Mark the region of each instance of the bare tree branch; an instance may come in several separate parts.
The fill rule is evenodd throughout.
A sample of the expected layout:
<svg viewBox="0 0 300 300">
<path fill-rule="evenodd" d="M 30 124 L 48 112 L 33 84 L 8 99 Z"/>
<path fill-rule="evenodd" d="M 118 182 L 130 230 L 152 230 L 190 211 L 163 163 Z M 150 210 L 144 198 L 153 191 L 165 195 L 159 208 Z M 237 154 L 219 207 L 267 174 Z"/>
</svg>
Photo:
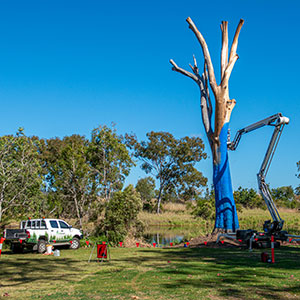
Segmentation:
<svg viewBox="0 0 300 300">
<path fill-rule="evenodd" d="M 222 37 L 222 41 L 221 60 L 221 81 L 228 63 L 228 22 L 226 21 L 222 21 L 221 25 Z"/>
<path fill-rule="evenodd" d="M 201 106 L 202 120 L 209 140 L 213 155 L 214 163 L 218 163 L 220 158 L 218 148 L 220 144 L 219 136 L 224 123 L 229 121 L 231 114 L 236 102 L 234 99 L 230 100 L 228 84 L 231 73 L 238 58 L 236 51 L 237 49 L 238 39 L 244 20 L 241 19 L 237 27 L 234 38 L 232 43 L 229 58 L 228 55 L 228 22 L 223 20 L 221 24 L 222 38 L 221 63 L 221 81 L 220 85 L 217 85 L 212 62 L 206 41 L 189 16 L 186 21 L 189 25 L 189 28 L 193 31 L 201 46 L 205 62 L 203 75 L 200 76 L 196 60 L 194 56 L 194 66 L 190 65 L 194 75 L 178 67 L 172 60 L 170 61 L 173 66 L 173 70 L 191 78 L 198 83 L 201 93 Z M 212 106 L 209 89 L 211 88 L 215 99 L 215 112 L 214 129 L 212 129 Z"/>
<path fill-rule="evenodd" d="M 239 23 L 236 30 L 234 38 L 232 44 L 230 53 L 229 62 L 231 61 L 236 53 L 238 43 L 238 39 L 240 32 L 241 29 L 244 23 L 244 20 L 242 19 L 240 19 Z"/>
<path fill-rule="evenodd" d="M 193 55 L 194 65 L 196 67 L 197 67 L 197 63 L 195 55 Z"/>
<path fill-rule="evenodd" d="M 204 82 L 205 86 L 206 93 L 209 106 L 209 116 L 210 122 L 211 124 L 211 120 L 213 109 L 211 100 L 210 95 L 208 83 L 208 75 L 207 66 L 205 62 L 204 67 L 204 72 L 202 77 Z"/>
<path fill-rule="evenodd" d="M 227 88 L 228 82 L 232 71 L 235 64 L 235 63 L 239 57 L 238 56 L 236 53 L 235 55 L 232 59 L 228 64 L 223 75 L 221 84 L 222 88 Z"/>
<path fill-rule="evenodd" d="M 200 90 L 201 94 L 200 101 L 202 120 L 205 130 L 207 136 L 210 144 L 212 147 L 212 138 L 213 134 L 212 130 L 211 121 L 212 108 L 211 103 L 209 96 L 209 92 L 208 83 L 207 85 L 208 78 L 205 78 L 205 76 L 200 77 L 199 72 L 199 70 L 197 66 L 197 62 L 195 56 L 193 56 L 194 60 L 194 66 L 190 65 L 194 73 L 199 79 L 198 85 L 199 85 Z M 204 63 L 204 67 L 206 70 L 206 63 Z"/>
<path fill-rule="evenodd" d="M 229 59 L 229 62 L 224 72 L 224 75 L 222 72 L 222 80 L 221 84 L 222 88 L 227 88 L 228 82 L 235 63 L 239 57 L 238 56 L 236 53 L 237 48 L 238 44 L 238 38 L 242 27 L 244 23 L 244 21 L 245 20 L 241 19 L 237 27 L 233 41 L 231 47 Z"/>
<path fill-rule="evenodd" d="M 197 66 L 197 62 L 195 56 L 193 56 L 194 63 L 193 67 L 190 63 L 190 66 L 194 74 L 191 73 L 177 66 L 177 65 L 171 58 L 170 62 L 173 66 L 172 70 L 176 71 L 188 77 L 193 79 L 196 82 L 200 89 L 201 94 L 200 103 L 201 109 L 202 119 L 208 139 L 210 144 L 213 143 L 211 139 L 213 134 L 212 132 L 211 123 L 211 112 L 212 110 L 210 100 L 208 103 L 208 97 L 207 93 L 208 89 L 206 89 L 203 79 L 204 78 L 199 75 L 199 70 Z"/>
<path fill-rule="evenodd" d="M 192 79 L 196 82 L 198 83 L 199 79 L 198 77 L 191 73 L 177 66 L 177 65 L 171 58 L 170 62 L 173 66 L 172 70 L 180 73 L 186 76 L 191 78 Z"/>
<path fill-rule="evenodd" d="M 210 144 L 212 143 L 212 137 L 213 133 L 212 131 L 211 122 L 209 114 L 209 108 L 207 104 L 207 98 L 204 90 L 204 86 L 202 83 L 201 85 L 203 88 L 202 90 L 201 88 L 201 96 L 200 100 L 201 110 L 202 120 L 205 130 L 207 136 Z"/>
<path fill-rule="evenodd" d="M 188 22 L 189 26 L 189 28 L 193 31 L 197 38 L 202 48 L 203 53 L 205 61 L 207 65 L 209 77 L 210 84 L 214 94 L 217 94 L 218 92 L 218 86 L 216 82 L 213 65 L 211 59 L 207 44 L 206 43 L 206 42 L 202 35 L 197 28 L 190 17 L 189 17 L 185 20 Z"/>
</svg>

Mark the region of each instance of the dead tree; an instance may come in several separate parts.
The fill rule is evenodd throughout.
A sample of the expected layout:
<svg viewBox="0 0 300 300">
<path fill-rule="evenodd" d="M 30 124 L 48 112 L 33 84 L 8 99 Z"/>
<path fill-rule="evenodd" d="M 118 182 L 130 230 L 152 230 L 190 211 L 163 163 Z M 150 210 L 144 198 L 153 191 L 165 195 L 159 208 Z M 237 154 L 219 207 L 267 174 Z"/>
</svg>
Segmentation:
<svg viewBox="0 0 300 300">
<path fill-rule="evenodd" d="M 194 55 L 194 65 L 190 65 L 192 72 L 187 71 L 181 68 L 172 60 L 169 61 L 173 66 L 172 70 L 180 73 L 194 80 L 200 88 L 201 97 L 200 101 L 202 118 L 203 123 L 212 153 L 213 159 L 213 181 L 215 193 L 216 214 L 215 225 L 215 229 L 220 229 L 228 231 L 234 231 L 239 227 L 237 214 L 234 200 L 228 159 L 227 144 L 227 137 L 228 127 L 232 110 L 236 103 L 235 99 L 230 99 L 228 83 L 232 71 L 238 56 L 236 52 L 238 43 L 238 38 L 244 21 L 241 19 L 237 27 L 229 54 L 228 35 L 228 22 L 223 20 L 221 24 L 222 38 L 221 61 L 221 74 L 220 85 L 217 84 L 211 59 L 207 44 L 204 38 L 195 25 L 190 17 L 186 21 L 198 40 L 201 46 L 204 58 L 203 74 L 200 72 Z M 212 123 L 213 108 L 210 96 L 210 87 L 214 97 L 214 129 Z"/>
</svg>

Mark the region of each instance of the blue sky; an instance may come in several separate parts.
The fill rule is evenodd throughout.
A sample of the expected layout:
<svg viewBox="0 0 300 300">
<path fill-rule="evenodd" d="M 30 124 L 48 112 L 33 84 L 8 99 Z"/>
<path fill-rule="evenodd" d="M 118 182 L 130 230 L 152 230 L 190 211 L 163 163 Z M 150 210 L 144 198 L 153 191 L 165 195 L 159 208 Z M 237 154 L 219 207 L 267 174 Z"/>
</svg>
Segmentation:
<svg viewBox="0 0 300 300">
<path fill-rule="evenodd" d="M 229 21 L 229 35 L 230 41 L 240 18 L 246 20 L 240 35 L 238 51 L 240 58 L 236 64 L 230 80 L 230 96 L 238 101 L 230 120 L 232 135 L 240 128 L 278 112 L 290 117 L 290 123 L 285 129 L 267 179 L 273 187 L 288 185 L 297 186 L 300 182 L 296 177 L 296 162 L 300 160 L 300 140 L 299 136 L 300 120 L 300 97 L 298 92 L 299 68 L 299 21 L 300 1 L 278 1 L 249 0 L 237 1 L 142 1 L 53 1 L 1 1 L 0 6 L 0 89 L 1 108 L 0 135 L 14 133 L 20 126 L 24 127 L 27 134 L 46 138 L 69 135 L 76 133 L 89 137 L 91 130 L 101 124 L 117 123 L 118 133 L 133 132 L 142 140 L 149 131 L 168 131 L 179 137 L 196 135 L 201 136 L 207 145 L 201 121 L 199 102 L 199 90 L 193 81 L 171 71 L 170 58 L 174 59 L 178 65 L 187 68 L 194 53 L 202 66 L 202 55 L 200 47 L 185 20 L 189 15 L 207 40 L 218 77 L 221 40 L 220 23 L 223 19 Z M 256 175 L 272 133 L 272 128 L 264 128 L 244 136 L 237 151 L 230 155 L 233 186 L 256 187 Z M 198 166 L 210 180 L 212 175 L 211 159 L 207 159 Z M 142 171 L 134 168 L 126 183 L 136 183 L 137 179 L 144 176 Z"/>
</svg>

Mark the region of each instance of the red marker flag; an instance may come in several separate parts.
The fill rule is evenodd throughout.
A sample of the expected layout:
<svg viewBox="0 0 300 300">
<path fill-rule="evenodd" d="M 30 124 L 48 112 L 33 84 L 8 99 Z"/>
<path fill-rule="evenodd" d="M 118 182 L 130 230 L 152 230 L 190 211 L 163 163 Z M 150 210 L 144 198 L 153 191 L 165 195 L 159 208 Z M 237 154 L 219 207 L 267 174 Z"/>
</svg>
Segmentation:
<svg viewBox="0 0 300 300">
<path fill-rule="evenodd" d="M 136 247 L 139 247 L 139 243 L 137 241 L 136 243 Z"/>
<path fill-rule="evenodd" d="M 153 247 L 156 247 L 156 243 L 153 243 Z"/>
<path fill-rule="evenodd" d="M 205 246 L 207 245 L 207 241 L 204 242 Z"/>
<path fill-rule="evenodd" d="M 122 247 L 123 243 L 124 242 L 119 242 L 120 247 Z"/>
<path fill-rule="evenodd" d="M 171 241 L 170 246 L 173 246 L 173 243 Z"/>
<path fill-rule="evenodd" d="M 271 237 L 271 258 L 272 256 L 271 260 L 272 258 L 272 263 L 275 263 L 275 257 L 274 248 L 274 244 L 275 240 L 273 234 Z"/>
<path fill-rule="evenodd" d="M 3 243 L 5 240 L 6 239 L 1 237 L 0 240 L 0 257 L 1 255 L 2 247 Z"/>
<path fill-rule="evenodd" d="M 90 242 L 88 241 L 86 241 L 86 242 L 86 243 L 88 247 Z"/>
</svg>

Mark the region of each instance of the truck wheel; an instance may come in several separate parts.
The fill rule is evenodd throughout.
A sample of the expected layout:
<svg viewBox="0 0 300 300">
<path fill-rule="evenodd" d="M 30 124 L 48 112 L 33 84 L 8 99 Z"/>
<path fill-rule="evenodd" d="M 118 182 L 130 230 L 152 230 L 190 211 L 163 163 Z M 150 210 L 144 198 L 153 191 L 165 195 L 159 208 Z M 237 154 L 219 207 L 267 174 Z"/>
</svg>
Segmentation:
<svg viewBox="0 0 300 300">
<path fill-rule="evenodd" d="M 75 250 L 79 248 L 80 247 L 80 243 L 78 238 L 74 237 L 72 240 L 72 242 L 70 246 L 70 249 Z"/>
<path fill-rule="evenodd" d="M 11 249 L 14 254 L 19 254 L 23 253 L 24 247 L 21 246 L 15 243 L 12 243 L 11 245 Z"/>
<path fill-rule="evenodd" d="M 38 242 L 37 249 L 38 253 L 42 253 L 41 254 L 45 252 L 46 250 L 46 241 L 44 240 L 39 240 Z"/>
</svg>

